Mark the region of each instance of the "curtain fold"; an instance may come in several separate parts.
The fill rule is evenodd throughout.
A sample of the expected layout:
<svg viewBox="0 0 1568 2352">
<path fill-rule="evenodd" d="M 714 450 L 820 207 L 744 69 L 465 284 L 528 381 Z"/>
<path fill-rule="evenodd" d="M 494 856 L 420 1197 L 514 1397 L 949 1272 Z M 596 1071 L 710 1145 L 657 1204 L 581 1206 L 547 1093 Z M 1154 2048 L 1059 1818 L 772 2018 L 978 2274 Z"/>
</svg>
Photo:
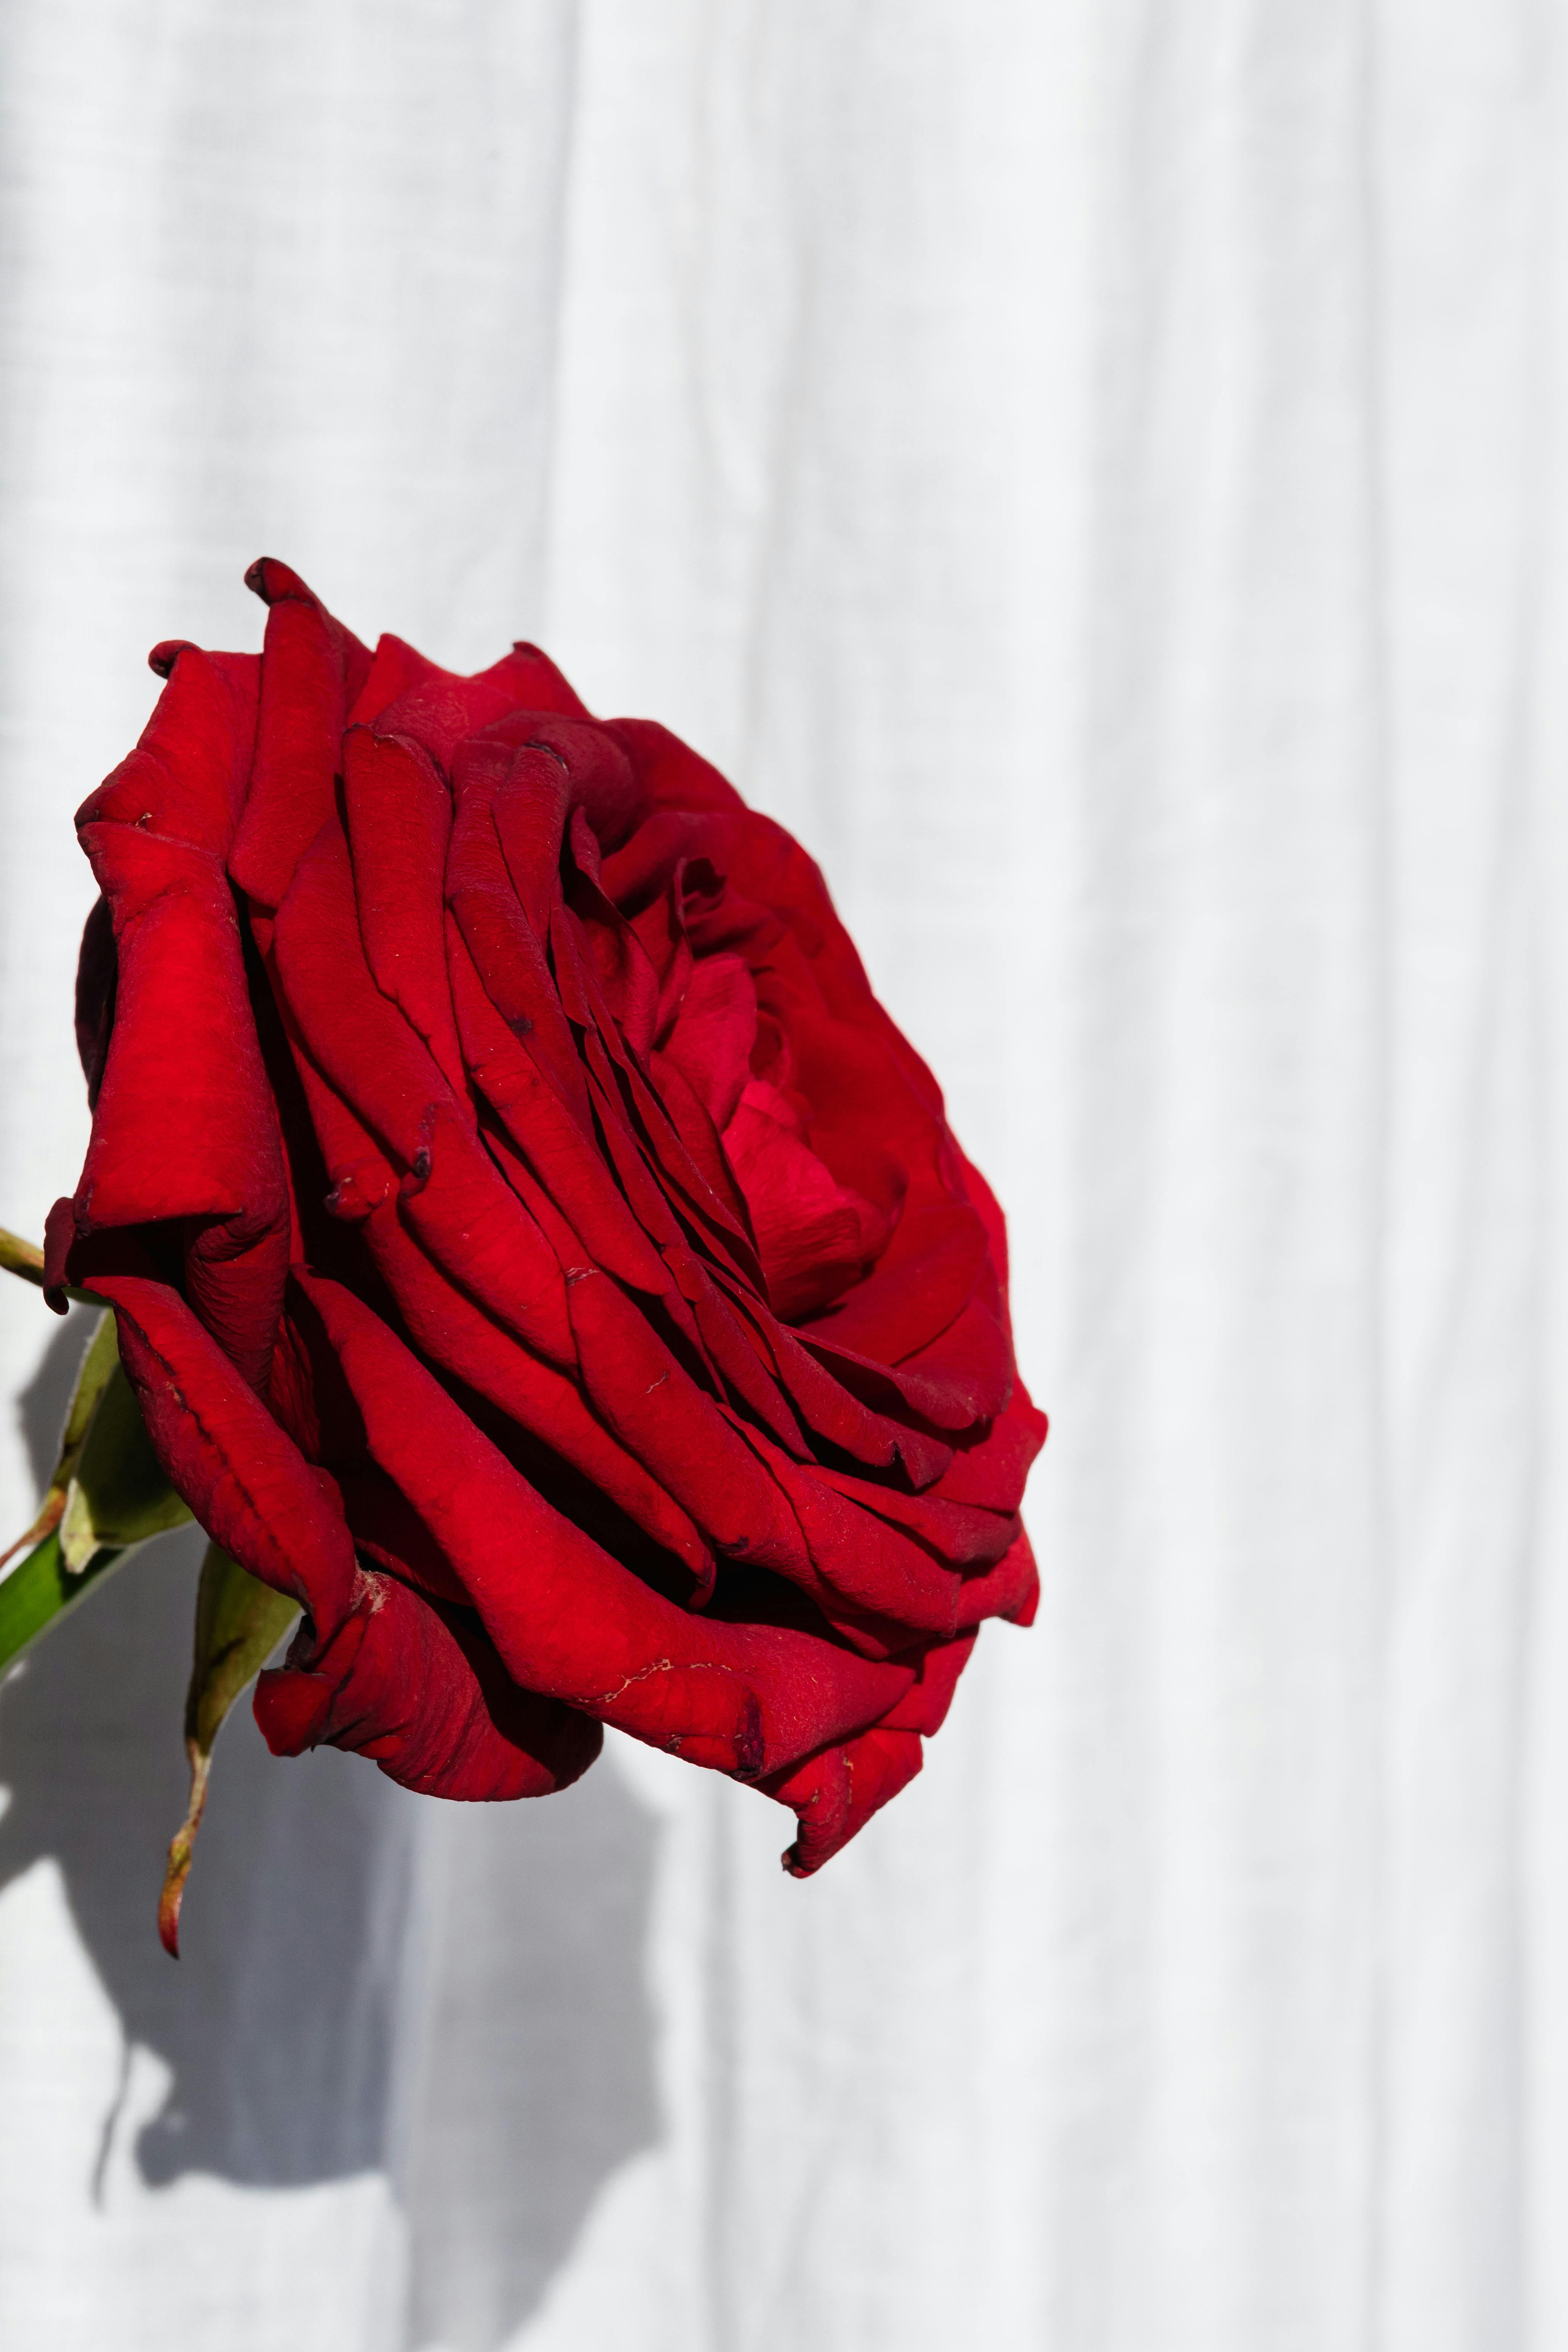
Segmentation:
<svg viewBox="0 0 1568 2352">
<path fill-rule="evenodd" d="M 1009 1210 L 1020 1361 L 1055 1423 L 1029 1504 L 1046 1587 L 1035 1630 L 988 1629 L 921 1779 L 816 1881 L 783 1878 L 776 1822 L 745 1792 L 622 1741 L 565 1797 L 507 1810 L 421 1805 L 337 1754 L 273 1764 L 247 1721 L 224 1732 L 175 1972 L 152 1933 L 162 1843 L 181 1811 L 178 1710 L 194 1558 L 172 1539 L 52 1638 L 0 1701 L 0 2327 L 19 2342 L 233 2352 L 1556 2352 L 1568 2344 L 1568 1753 L 1564 1748 L 1564 923 L 1563 9 L 1552 0 L 1066 0 L 249 1 L 0 11 L 0 1222 L 32 1231 L 79 1167 L 87 1118 L 69 1043 L 69 972 L 89 889 L 68 816 L 141 727 L 154 638 L 256 645 L 245 564 L 281 555 L 351 624 L 476 667 L 520 635 L 542 641 L 595 709 L 654 715 L 689 737 L 817 856 L 889 1007 L 944 1079 L 957 1130 Z M 20 1526 L 79 1339 L 5 1299 L 5 1507 Z"/>
</svg>

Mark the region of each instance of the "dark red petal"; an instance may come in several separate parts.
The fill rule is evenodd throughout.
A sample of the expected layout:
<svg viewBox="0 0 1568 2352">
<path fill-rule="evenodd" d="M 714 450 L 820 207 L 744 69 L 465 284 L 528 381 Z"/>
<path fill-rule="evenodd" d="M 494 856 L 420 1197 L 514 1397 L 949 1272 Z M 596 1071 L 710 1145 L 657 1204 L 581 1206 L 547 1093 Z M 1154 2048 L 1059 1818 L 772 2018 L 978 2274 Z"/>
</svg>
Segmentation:
<svg viewBox="0 0 1568 2352">
<path fill-rule="evenodd" d="M 452 925 L 449 971 L 464 1059 L 470 1076 L 558 1210 L 570 1223 L 583 1245 L 573 1260 L 595 1263 L 617 1280 L 654 1296 L 665 1295 L 670 1286 L 665 1265 L 633 1213 L 597 1147 L 504 1022 L 479 982 L 466 944 Z"/>
<path fill-rule="evenodd" d="M 718 771 L 663 726 L 648 720 L 617 719 L 605 722 L 605 731 L 614 736 L 631 761 L 644 795 L 658 808 L 744 810 L 740 796 Z"/>
<path fill-rule="evenodd" d="M 107 898 L 100 895 L 87 919 L 79 951 L 75 998 L 75 1031 L 79 1058 L 87 1083 L 89 1108 L 95 1107 L 101 1084 L 115 1013 L 118 974 L 111 911 Z"/>
<path fill-rule="evenodd" d="M 298 1598 L 324 1638 L 337 1629 L 351 1607 L 357 1570 L 337 1490 L 327 1474 L 310 1465 L 176 1293 L 156 1281 L 135 1276 L 96 1275 L 92 1287 L 116 1308 L 121 1349 L 159 1461 L 205 1530 L 260 1580 Z"/>
<path fill-rule="evenodd" d="M 910 1668 L 872 1663 L 812 1635 L 776 1626 L 731 1626 L 689 1614 L 648 1588 L 545 1503 L 370 1311 L 339 1285 L 305 1277 L 363 1416 L 371 1454 L 402 1488 L 455 1566 L 514 1681 L 566 1700 L 687 1759 L 745 1775 L 773 1769 L 885 1713 L 912 1683 Z"/>
<path fill-rule="evenodd" d="M 750 1059 L 757 1028 L 757 997 L 752 976 L 741 958 L 720 955 L 694 964 L 664 1051 L 682 1071 L 721 1132 L 733 1116 L 750 1075 Z"/>
<path fill-rule="evenodd" d="M 184 648 L 136 748 L 85 802 L 75 816 L 79 829 L 101 823 L 125 824 L 226 857 L 246 802 L 257 727 L 260 665 L 255 656 L 205 653 Z"/>
<path fill-rule="evenodd" d="M 783 1570 L 804 1586 L 831 1617 L 842 1611 L 904 1627 L 909 1634 L 923 1633 L 947 1637 L 953 1633 L 963 1585 L 956 1568 L 935 1557 L 927 1546 L 837 1489 L 816 1466 L 795 1464 L 755 1433 L 750 1443 L 766 1461 L 805 1538 L 805 1561 L 791 1560 Z"/>
<path fill-rule="evenodd" d="M 229 872 L 249 897 L 269 909 L 279 907 L 300 856 L 332 810 L 346 712 L 369 672 L 371 655 L 330 614 L 295 573 L 273 559 L 262 559 L 247 573 L 247 583 L 269 606 L 261 666 L 259 719 L 248 799 L 229 857 Z"/>
<path fill-rule="evenodd" d="M 299 860 L 279 909 L 271 945 L 274 969 L 282 997 L 314 1064 L 406 1171 L 426 1146 L 434 1107 L 454 1101 L 451 1087 L 421 1037 L 373 981 L 362 940 L 346 838 L 333 814 Z"/>
<path fill-rule="evenodd" d="M 877 1371 L 879 1399 L 895 1410 L 875 1411 L 837 1379 L 789 1329 L 777 1322 L 753 1295 L 745 1292 L 720 1267 L 713 1274 L 737 1314 L 742 1316 L 800 1419 L 819 1436 L 869 1466 L 887 1467 L 899 1459 L 916 1490 L 931 1485 L 952 1460 L 952 1444 L 896 1417 L 904 1411 L 904 1401 L 888 1376 Z"/>
<path fill-rule="evenodd" d="M 905 1394 L 934 1419 L 961 1410 L 971 1424 L 988 1421 L 1004 1411 L 1011 1399 L 1016 1376 L 1011 1348 L 1000 1320 L 980 1294 L 989 1284 L 982 1283 L 954 1322 L 926 1348 L 900 1360 L 896 1370 Z"/>
<path fill-rule="evenodd" d="M 466 1591 L 402 1491 L 383 1473 L 362 1461 L 351 1468 L 332 1467 L 357 1552 L 433 1600 L 460 1610 L 472 1609 Z M 363 1454 L 363 1431 L 356 1409 L 354 1417 Z"/>
<path fill-rule="evenodd" d="M 77 1230 L 185 1220 L 187 1291 L 193 1306 L 254 1387 L 266 1385 L 289 1255 L 289 1204 L 280 1139 L 252 1014 L 237 908 L 223 864 L 242 796 L 255 720 L 255 663 L 184 652 L 138 750 L 84 806 L 81 835 L 110 907 L 114 936 L 114 1016 L 95 1108 L 94 1129 L 75 1203 Z"/>
<path fill-rule="evenodd" d="M 411 646 L 388 632 L 379 637 L 367 671 L 345 715 L 345 727 L 374 726 L 389 706 L 402 695 L 429 680 L 448 680 L 448 676 Z"/>
<path fill-rule="evenodd" d="M 504 736 L 521 748 L 522 756 L 543 750 L 566 775 L 571 808 L 582 811 L 597 840 L 608 849 L 620 841 L 644 809 L 645 800 L 631 762 L 612 732 L 595 722 L 523 711 L 505 723 Z M 531 760 L 520 765 L 496 803 L 502 840 L 510 862 L 512 856 L 510 816 L 520 806 L 520 782 L 537 773 Z"/>
<path fill-rule="evenodd" d="M 684 1565 L 700 1591 L 711 1584 L 712 1553 L 688 1516 L 657 1478 L 596 1420 L 570 1374 L 531 1354 L 476 1303 L 450 1286 L 388 1208 L 372 1216 L 366 1230 L 373 1255 L 415 1342 L 427 1358 L 488 1401 L 596 1486 L 620 1512 Z"/>
<path fill-rule="evenodd" d="M 359 928 L 370 972 L 382 994 L 398 1006 L 457 1093 L 465 1084 L 446 969 L 445 919 L 441 886 L 451 824 L 451 796 L 427 754 L 415 742 L 353 728 L 343 743 L 344 805 Z"/>
<path fill-rule="evenodd" d="M 972 1654 L 978 1634 L 971 1631 L 950 1642 L 933 1644 L 921 1658 L 918 1682 L 876 1727 L 880 1731 L 902 1730 L 919 1733 L 924 1738 L 939 1731 L 949 1711 L 960 1675 Z"/>
<path fill-rule="evenodd" d="M 869 1202 L 844 1186 L 798 1136 L 783 1097 L 766 1082 L 749 1080 L 723 1135 L 724 1150 L 747 1201 L 773 1309 L 781 1320 L 793 1322 L 817 1314 L 831 1300 L 857 1284 L 888 1243 L 889 1223 Z"/>
<path fill-rule="evenodd" d="M 798 1459 L 810 1459 L 813 1450 L 758 1339 L 754 1325 L 742 1317 L 727 1294 L 715 1284 L 705 1263 L 695 1252 L 675 1245 L 665 1250 L 665 1260 L 690 1309 L 703 1351 L 710 1369 L 750 1418 Z"/>
<path fill-rule="evenodd" d="M 911 1496 L 885 1482 L 875 1482 L 827 1467 L 819 1467 L 816 1474 L 821 1485 L 838 1494 L 858 1509 L 907 1531 L 941 1561 L 965 1571 L 992 1565 L 1005 1554 L 1017 1532 L 1016 1513 L 951 1501 L 931 1492 Z"/>
<path fill-rule="evenodd" d="M 1039 1598 L 1039 1578 L 1028 1535 L 1020 1528 L 1008 1552 L 994 1568 L 964 1580 L 956 1621 L 960 1628 L 976 1625 L 989 1616 L 1001 1616 L 1020 1626 L 1032 1624 Z"/>
<path fill-rule="evenodd" d="M 591 1269 L 568 1285 L 568 1306 L 585 1389 L 602 1420 L 629 1450 L 647 1465 L 721 1552 L 799 1575 L 807 1574 L 806 1554 L 799 1526 L 754 1449 L 738 1434 L 714 1400 L 701 1391 L 630 1301 L 600 1272 Z"/>
<path fill-rule="evenodd" d="M 983 1222 L 967 1202 L 950 1199 L 907 1210 L 874 1269 L 855 1289 L 813 1320 L 809 1336 L 884 1364 L 896 1365 L 931 1343 L 954 1324 L 970 1297 L 986 1255 L 987 1242 Z"/>
<path fill-rule="evenodd" d="M 597 1756 L 604 1738 L 599 1722 L 561 1703 L 519 1688 L 509 1679 L 486 1636 L 458 1612 L 386 1577 L 363 1571 L 356 1611 L 328 1642 L 316 1646 L 307 1636 L 284 1667 L 261 1674 L 254 1700 L 255 1716 L 274 1753 L 289 1756 L 324 1743 L 367 1755 L 391 1778 L 416 1791 L 467 1801 L 508 1801 L 552 1793 L 574 1781 Z"/>
<path fill-rule="evenodd" d="M 524 1041 L 532 1058 L 589 1134 L 593 1122 L 577 1052 L 545 954 L 543 939 L 533 928 L 518 898 L 497 834 L 487 772 L 460 762 L 455 776 L 457 803 L 445 880 L 446 898 L 484 990 L 512 1034 Z"/>
<path fill-rule="evenodd" d="M 449 770 L 459 745 L 468 738 L 519 712 L 585 717 L 583 706 L 560 672 L 537 648 L 521 644 L 488 670 L 468 677 L 445 671 L 395 637 L 384 636 L 379 641 L 373 665 L 350 715 L 351 723 L 374 724 L 380 731 L 405 734 L 419 741 L 441 766 Z"/>
<path fill-rule="evenodd" d="M 493 1161 L 443 1105 L 431 1117 L 425 1160 L 403 1184 L 399 1213 L 432 1261 L 528 1344 L 559 1363 L 570 1364 L 574 1354 L 563 1271 L 535 1220 L 500 1175 Z"/>
<path fill-rule="evenodd" d="M 1047 1417 L 1033 1406 L 1021 1381 L 1017 1381 L 1005 1412 L 973 1442 L 961 1446 L 931 1491 L 945 1499 L 975 1504 L 996 1511 L 1014 1512 L 1022 1501 L 1029 1468 L 1041 1448 L 1047 1433 Z"/>
<path fill-rule="evenodd" d="M 631 1054 L 645 1063 L 659 1024 L 660 986 L 658 971 L 636 931 L 597 885 L 597 845 L 583 809 L 574 806 L 571 818 L 572 867 L 567 878 L 566 898 L 596 973 L 599 991 Z"/>
<path fill-rule="evenodd" d="M 227 884 L 210 854 L 118 824 L 89 826 L 88 848 L 117 918 L 119 974 L 116 1019 L 89 1148 L 77 1197 L 79 1221 L 86 1224 L 129 1223 L 177 1216 L 248 1216 L 253 1227 L 268 1222 L 282 1197 L 276 1127 L 251 1014 L 236 911 Z"/>
<path fill-rule="evenodd" d="M 898 1794 L 922 1768 L 921 1740 L 916 1732 L 874 1728 L 846 1743 L 829 1748 L 765 1784 L 767 1793 L 795 1810 L 799 1824 L 796 1841 L 783 1857 L 785 1869 L 794 1877 L 810 1876 L 851 1840 L 879 1809 Z"/>
</svg>

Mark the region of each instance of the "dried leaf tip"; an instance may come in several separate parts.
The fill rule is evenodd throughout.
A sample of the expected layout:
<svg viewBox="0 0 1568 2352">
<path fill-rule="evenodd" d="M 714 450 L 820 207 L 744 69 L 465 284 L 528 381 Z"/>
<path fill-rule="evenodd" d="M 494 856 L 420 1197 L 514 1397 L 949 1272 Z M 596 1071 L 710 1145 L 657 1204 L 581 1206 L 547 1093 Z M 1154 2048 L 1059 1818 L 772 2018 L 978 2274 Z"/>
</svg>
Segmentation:
<svg viewBox="0 0 1568 2352">
<path fill-rule="evenodd" d="M 259 1580 L 214 1542 L 205 1553 L 197 1592 L 192 1674 L 186 1701 L 184 1733 L 191 1774 L 190 1798 L 185 1817 L 171 1841 L 159 1905 L 159 1934 L 165 1951 L 177 1959 L 180 1910 L 207 1792 L 213 1747 L 226 1713 L 279 1643 L 300 1613 L 299 1602 Z"/>
<path fill-rule="evenodd" d="M 172 1958 L 179 1958 L 179 1919 L 185 1884 L 189 1874 L 196 1834 L 205 1808 L 210 1769 L 210 1753 L 202 1753 L 194 1739 L 186 1742 L 191 1769 L 191 1789 L 187 1813 L 170 1843 L 158 1908 L 158 1931 L 163 1948 Z"/>
</svg>

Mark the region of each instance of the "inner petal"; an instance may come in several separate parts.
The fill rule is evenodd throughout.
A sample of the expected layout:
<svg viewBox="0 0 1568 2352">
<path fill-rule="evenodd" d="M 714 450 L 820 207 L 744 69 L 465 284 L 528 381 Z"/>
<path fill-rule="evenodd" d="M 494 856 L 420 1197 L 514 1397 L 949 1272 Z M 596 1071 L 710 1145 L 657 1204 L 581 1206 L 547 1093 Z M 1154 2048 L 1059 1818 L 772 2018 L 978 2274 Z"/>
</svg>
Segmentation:
<svg viewBox="0 0 1568 2352">
<path fill-rule="evenodd" d="M 720 954 L 702 959 L 694 964 L 664 1051 L 681 1071 L 721 1131 L 731 1121 L 750 1076 L 750 1058 L 759 1020 L 755 988 L 748 968 L 740 957 Z"/>
<path fill-rule="evenodd" d="M 890 1230 L 889 1220 L 868 1200 L 839 1183 L 805 1141 L 798 1117 L 785 1098 L 763 1080 L 748 1079 L 723 1132 L 723 1145 L 750 1210 L 773 1312 L 784 1321 L 799 1321 L 816 1312 L 859 1280 L 887 1244 Z"/>
</svg>

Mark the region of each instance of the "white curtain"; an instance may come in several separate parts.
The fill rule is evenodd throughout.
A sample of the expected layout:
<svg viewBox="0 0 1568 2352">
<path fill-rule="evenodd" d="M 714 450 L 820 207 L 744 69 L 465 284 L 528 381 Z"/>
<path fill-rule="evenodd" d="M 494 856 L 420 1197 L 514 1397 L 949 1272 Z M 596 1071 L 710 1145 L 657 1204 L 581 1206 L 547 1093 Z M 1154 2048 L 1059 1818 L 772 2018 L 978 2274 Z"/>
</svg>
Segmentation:
<svg viewBox="0 0 1568 2352">
<path fill-rule="evenodd" d="M 803 836 L 1011 1214 L 1021 1360 L 1056 1425 L 1031 1496 L 1047 1593 L 1034 1631 L 989 1630 L 922 1779 L 816 1882 L 785 1881 L 774 1808 L 624 1741 L 566 1798 L 497 1811 L 421 1804 L 338 1754 L 274 1764 L 247 1719 L 225 1731 L 176 1970 L 152 1928 L 163 1845 L 182 1807 L 179 1723 L 194 1556 L 171 1538 L 51 1636 L 0 1698 L 0 2336 L 52 2352 L 1568 2352 L 1568 7 L 1553 0 L 58 0 L 0 7 L 0 1222 L 32 1232 L 78 1171 L 87 1119 L 70 1042 L 70 973 L 89 887 L 69 814 L 141 728 L 153 639 L 258 644 L 245 564 L 283 556 L 363 635 L 389 627 L 460 667 L 540 637 L 595 708 L 664 719 Z M 0 1301 L 6 1531 L 23 1525 L 81 1339 L 15 1284 Z"/>
</svg>

